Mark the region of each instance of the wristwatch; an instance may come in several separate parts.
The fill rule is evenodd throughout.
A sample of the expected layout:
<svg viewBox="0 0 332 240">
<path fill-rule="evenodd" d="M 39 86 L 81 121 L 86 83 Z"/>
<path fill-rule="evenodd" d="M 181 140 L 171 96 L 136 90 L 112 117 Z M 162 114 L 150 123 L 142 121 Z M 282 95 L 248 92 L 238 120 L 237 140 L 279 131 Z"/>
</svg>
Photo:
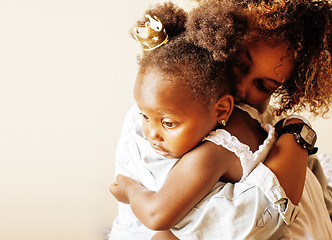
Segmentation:
<svg viewBox="0 0 332 240">
<path fill-rule="evenodd" d="M 318 148 L 314 146 L 316 142 L 317 138 L 316 132 L 308 125 L 304 123 L 293 123 L 295 124 L 290 124 L 283 127 L 279 134 L 280 137 L 283 134 L 288 133 L 293 134 L 297 143 L 301 145 L 303 148 L 308 150 L 308 155 L 314 154 L 317 152 Z"/>
</svg>

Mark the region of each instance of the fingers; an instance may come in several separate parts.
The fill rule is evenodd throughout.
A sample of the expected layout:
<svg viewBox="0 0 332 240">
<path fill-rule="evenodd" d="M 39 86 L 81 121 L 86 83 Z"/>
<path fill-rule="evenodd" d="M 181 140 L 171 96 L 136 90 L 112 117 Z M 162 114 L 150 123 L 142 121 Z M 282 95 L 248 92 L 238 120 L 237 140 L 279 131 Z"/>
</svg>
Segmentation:
<svg viewBox="0 0 332 240">
<path fill-rule="evenodd" d="M 119 175 L 117 176 L 116 177 L 116 178 L 112 184 L 111 182 L 111 185 L 109 186 L 109 190 L 114 196 L 115 186 L 116 188 L 119 184 L 118 179 Z"/>
<path fill-rule="evenodd" d="M 114 186 L 118 186 L 118 181 L 116 180 L 111 184 Z"/>
<path fill-rule="evenodd" d="M 114 196 L 114 194 L 117 190 L 117 187 L 119 187 L 119 185 L 124 186 L 125 183 L 126 185 L 126 180 L 129 180 L 130 178 L 120 174 L 116 176 L 116 178 L 113 183 L 112 182 L 109 188 L 109 190 Z"/>
<path fill-rule="evenodd" d="M 114 197 L 120 202 L 128 204 L 129 203 L 128 192 L 128 187 L 133 180 L 132 179 L 122 175 L 118 175 L 116 178 L 116 179 L 110 186 L 109 190 Z"/>
<path fill-rule="evenodd" d="M 113 188 L 118 186 L 118 183 L 116 181 L 110 184 L 112 185 L 109 186 L 109 190 L 112 194 L 112 189 L 115 189 Z"/>
<path fill-rule="evenodd" d="M 120 179 L 125 176 L 122 175 L 120 174 L 116 176 L 116 178 L 113 183 L 112 182 L 109 188 L 111 192 L 111 188 L 114 187 L 118 186 L 119 184 L 119 179 Z"/>
<path fill-rule="evenodd" d="M 111 184 L 109 188 L 110 192 L 114 195 L 116 191 L 125 191 L 131 186 L 134 184 L 138 184 L 135 180 L 129 177 L 119 174 L 118 176 L 117 174 L 115 181 Z"/>
</svg>

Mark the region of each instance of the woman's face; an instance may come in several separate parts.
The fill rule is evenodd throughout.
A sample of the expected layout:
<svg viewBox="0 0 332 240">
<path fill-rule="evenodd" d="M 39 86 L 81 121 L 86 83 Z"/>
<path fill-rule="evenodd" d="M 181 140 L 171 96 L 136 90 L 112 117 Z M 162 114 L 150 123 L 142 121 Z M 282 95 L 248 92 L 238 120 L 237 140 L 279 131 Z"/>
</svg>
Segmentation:
<svg viewBox="0 0 332 240">
<path fill-rule="evenodd" d="M 240 101 L 241 100 L 253 106 L 262 104 L 271 96 L 273 92 L 287 80 L 291 75 L 294 68 L 294 63 L 292 58 L 287 50 L 287 46 L 283 44 L 276 45 L 269 44 L 266 42 L 258 42 L 249 46 L 247 51 L 243 52 L 233 63 L 233 69 L 236 81 L 237 91 L 238 96 L 236 100 Z"/>
</svg>

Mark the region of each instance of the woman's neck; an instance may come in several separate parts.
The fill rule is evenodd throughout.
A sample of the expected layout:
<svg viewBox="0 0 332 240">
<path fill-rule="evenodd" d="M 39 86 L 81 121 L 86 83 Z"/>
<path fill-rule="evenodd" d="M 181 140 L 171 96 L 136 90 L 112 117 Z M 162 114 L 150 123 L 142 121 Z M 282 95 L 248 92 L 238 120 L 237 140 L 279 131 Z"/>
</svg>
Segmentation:
<svg viewBox="0 0 332 240">
<path fill-rule="evenodd" d="M 228 131 L 232 135 L 238 138 L 239 141 L 249 146 L 252 152 L 258 150 L 259 146 L 263 143 L 267 136 L 266 131 L 261 127 L 259 122 L 251 117 L 248 113 L 241 110 L 235 107 L 224 129 Z"/>
</svg>

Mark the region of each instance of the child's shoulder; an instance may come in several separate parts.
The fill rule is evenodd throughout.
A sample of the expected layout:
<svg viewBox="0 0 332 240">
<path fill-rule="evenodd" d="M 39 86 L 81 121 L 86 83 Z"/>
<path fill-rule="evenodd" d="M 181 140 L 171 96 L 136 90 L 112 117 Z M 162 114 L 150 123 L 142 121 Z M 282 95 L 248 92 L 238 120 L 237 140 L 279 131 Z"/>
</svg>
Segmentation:
<svg viewBox="0 0 332 240">
<path fill-rule="evenodd" d="M 203 169 L 211 168 L 220 174 L 220 178 L 224 181 L 230 181 L 235 182 L 240 180 L 242 175 L 242 169 L 240 160 L 235 153 L 221 146 L 209 141 L 204 141 L 198 146 L 189 152 L 184 155 L 181 160 L 188 161 L 189 164 L 196 164 Z"/>
<path fill-rule="evenodd" d="M 200 145 L 199 145 L 191 151 L 186 154 L 186 155 L 190 154 L 192 156 L 194 155 L 208 157 L 211 159 L 216 159 L 220 161 L 226 161 L 227 159 L 225 156 L 229 157 L 233 155 L 235 156 L 235 154 L 227 149 L 220 145 L 218 145 L 211 141 L 202 141 Z"/>
</svg>

